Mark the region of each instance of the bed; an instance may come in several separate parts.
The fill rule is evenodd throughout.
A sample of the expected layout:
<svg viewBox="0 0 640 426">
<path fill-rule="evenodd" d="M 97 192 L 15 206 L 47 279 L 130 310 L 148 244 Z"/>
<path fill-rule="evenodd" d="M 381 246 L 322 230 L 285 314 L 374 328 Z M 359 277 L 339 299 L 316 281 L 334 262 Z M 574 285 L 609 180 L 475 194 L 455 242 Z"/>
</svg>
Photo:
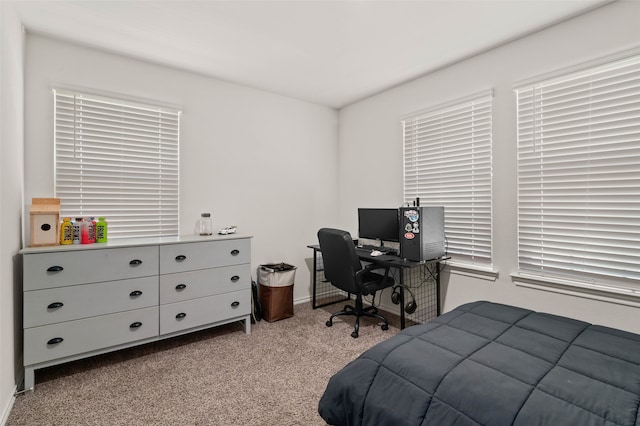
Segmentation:
<svg viewBox="0 0 640 426">
<path fill-rule="evenodd" d="M 557 425 L 621 425 L 640 426 L 640 335 L 588 323 L 572 319 L 484 301 L 462 305 L 428 323 L 410 327 L 368 350 L 337 373 L 331 378 L 319 403 L 319 414 L 329 425 Z"/>
</svg>

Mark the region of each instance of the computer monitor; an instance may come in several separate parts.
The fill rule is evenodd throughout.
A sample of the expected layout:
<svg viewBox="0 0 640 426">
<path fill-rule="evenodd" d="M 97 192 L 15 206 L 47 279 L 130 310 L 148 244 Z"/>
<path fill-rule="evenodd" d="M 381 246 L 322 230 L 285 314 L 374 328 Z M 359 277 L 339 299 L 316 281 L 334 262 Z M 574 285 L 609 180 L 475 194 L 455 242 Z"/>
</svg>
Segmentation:
<svg viewBox="0 0 640 426">
<path fill-rule="evenodd" d="M 358 232 L 359 238 L 372 239 L 376 240 L 398 242 L 399 240 L 399 210 L 390 208 L 358 208 Z"/>
</svg>

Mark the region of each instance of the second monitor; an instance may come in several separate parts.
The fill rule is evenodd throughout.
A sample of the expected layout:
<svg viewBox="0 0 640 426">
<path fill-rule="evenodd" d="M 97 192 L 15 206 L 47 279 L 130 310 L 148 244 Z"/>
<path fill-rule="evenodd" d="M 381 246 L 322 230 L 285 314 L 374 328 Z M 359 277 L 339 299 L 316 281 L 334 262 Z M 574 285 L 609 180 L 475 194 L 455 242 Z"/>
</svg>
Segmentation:
<svg viewBox="0 0 640 426">
<path fill-rule="evenodd" d="M 358 234 L 359 238 L 369 239 L 374 240 L 399 242 L 399 213 L 398 209 L 388 208 L 358 208 Z"/>
</svg>

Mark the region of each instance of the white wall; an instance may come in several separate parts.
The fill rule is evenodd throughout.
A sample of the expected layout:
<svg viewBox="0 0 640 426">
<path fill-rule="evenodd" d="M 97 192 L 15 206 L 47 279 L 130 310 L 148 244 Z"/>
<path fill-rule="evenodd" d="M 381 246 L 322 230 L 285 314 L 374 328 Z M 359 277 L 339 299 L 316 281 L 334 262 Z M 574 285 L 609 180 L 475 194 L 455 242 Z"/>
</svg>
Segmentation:
<svg viewBox="0 0 640 426">
<path fill-rule="evenodd" d="M 483 299 L 512 304 L 538 310 L 576 317 L 587 321 L 640 332 L 639 309 L 605 302 L 518 287 L 511 281 L 510 274 L 517 271 L 516 210 L 516 131 L 514 83 L 628 49 L 640 46 L 640 1 L 618 1 L 568 21 L 461 62 L 347 107 L 340 111 L 339 183 L 340 224 L 353 232 L 357 231 L 356 209 L 360 206 L 397 206 L 402 204 L 402 144 L 400 120 L 404 115 L 491 88 L 495 90 L 493 109 L 493 177 L 494 265 L 500 276 L 495 282 L 453 274 L 444 274 L 444 311 L 466 302 Z M 384 178 L 374 184 L 369 183 L 368 170 L 385 170 Z"/>
<path fill-rule="evenodd" d="M 252 246 L 253 274 L 260 264 L 284 261 L 298 266 L 294 299 L 308 298 L 310 293 L 309 273 L 304 261 L 312 255 L 306 245 L 315 241 L 317 229 L 336 216 L 337 167 L 335 163 L 337 152 L 337 111 L 332 109 L 194 74 L 92 49 L 28 33 L 26 55 L 25 104 L 25 210 L 33 197 L 47 197 L 53 195 L 53 126 L 52 87 L 70 87 L 181 106 L 183 111 L 181 126 L 181 172 L 180 227 L 183 234 L 192 233 L 201 212 L 211 212 L 215 228 L 237 224 L 239 232 L 253 235 Z"/>
<path fill-rule="evenodd" d="M 0 306 L 0 424 L 4 424 L 12 404 L 17 381 L 21 379 L 21 323 L 20 318 L 21 284 L 20 261 L 17 254 L 21 246 L 21 235 L 23 156 L 22 152 L 23 128 L 23 73 L 24 37 L 21 25 L 10 6 L 0 1 L 0 91 L 0 224 Z"/>
<path fill-rule="evenodd" d="M 212 211 L 216 227 L 234 224 L 244 233 L 254 234 L 252 266 L 282 260 L 298 266 L 294 298 L 303 299 L 310 295 L 306 244 L 316 242 L 316 230 L 322 226 L 342 226 L 356 233 L 356 209 L 360 206 L 398 206 L 402 201 L 402 146 L 399 118 L 408 113 L 494 87 L 494 178 L 495 266 L 500 274 L 496 283 L 457 275 L 445 275 L 444 310 L 470 300 L 487 299 L 563 314 L 639 332 L 638 309 L 516 287 L 508 276 L 516 270 L 515 106 L 513 82 L 640 45 L 639 2 L 619 1 L 588 14 L 439 71 L 339 111 L 217 80 L 31 34 L 26 39 L 25 92 L 23 99 L 22 32 L 18 21 L 0 1 L 2 25 L 1 110 L 0 183 L 1 199 L 0 218 L 0 320 L 0 417 L 9 406 L 21 361 L 19 308 L 20 280 L 15 254 L 20 247 L 21 210 L 27 211 L 31 198 L 52 196 L 52 87 L 72 87 L 180 105 L 184 111 L 182 124 L 181 231 L 190 232 L 201 211 Z M 386 170 L 383 180 L 372 182 L 368 170 Z M 23 145 L 23 100 L 25 125 Z M 24 199 L 21 194 L 24 175 Z"/>
</svg>

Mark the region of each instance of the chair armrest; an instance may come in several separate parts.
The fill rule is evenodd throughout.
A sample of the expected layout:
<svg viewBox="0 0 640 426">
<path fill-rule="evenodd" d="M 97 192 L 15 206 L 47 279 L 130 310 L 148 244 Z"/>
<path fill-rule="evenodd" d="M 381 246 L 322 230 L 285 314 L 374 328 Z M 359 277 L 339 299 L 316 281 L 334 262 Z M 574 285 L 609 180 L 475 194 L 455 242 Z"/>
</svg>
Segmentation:
<svg viewBox="0 0 640 426">
<path fill-rule="evenodd" d="M 381 270 L 383 269 L 388 272 L 390 268 L 388 267 L 390 266 L 385 266 L 374 263 L 369 263 L 360 271 L 357 272 L 362 272 L 367 271 L 369 272 L 377 270 Z"/>
<path fill-rule="evenodd" d="M 362 278 L 361 276 L 365 273 L 374 271 L 379 270 L 384 270 L 384 281 L 389 277 L 390 267 L 388 266 L 384 266 L 374 263 L 370 263 L 372 264 L 367 264 L 364 268 L 356 272 L 355 277 L 356 284 L 362 288 Z"/>
<path fill-rule="evenodd" d="M 360 289 L 363 295 L 375 294 L 375 292 L 391 286 L 395 284 L 395 280 L 390 275 L 390 267 L 380 266 L 375 266 L 371 267 L 366 267 L 358 271 L 355 275 L 355 286 Z M 377 269 L 384 269 L 384 276 L 379 273 L 370 271 Z"/>
</svg>

